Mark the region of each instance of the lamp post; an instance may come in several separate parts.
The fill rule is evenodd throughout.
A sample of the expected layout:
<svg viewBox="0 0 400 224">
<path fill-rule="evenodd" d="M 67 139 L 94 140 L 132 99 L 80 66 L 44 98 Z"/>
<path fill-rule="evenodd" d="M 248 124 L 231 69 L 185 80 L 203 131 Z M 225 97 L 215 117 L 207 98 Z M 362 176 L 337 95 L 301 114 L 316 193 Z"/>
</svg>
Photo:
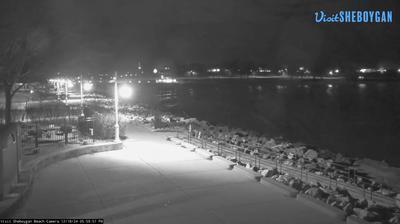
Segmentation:
<svg viewBox="0 0 400 224">
<path fill-rule="evenodd" d="M 119 111 L 118 113 L 119 105 L 119 94 L 124 98 L 129 98 L 132 94 L 132 88 L 128 85 L 123 85 L 119 90 L 118 87 L 118 76 L 116 71 L 115 75 L 114 84 L 114 92 L 115 112 L 115 142 L 120 142 L 119 133 Z"/>
<path fill-rule="evenodd" d="M 68 80 L 67 80 L 63 83 L 65 83 L 65 104 L 68 105 Z"/>
<path fill-rule="evenodd" d="M 57 99 L 60 100 L 60 94 L 61 96 L 60 87 L 60 80 L 57 79 L 56 81 L 57 95 Z"/>
<path fill-rule="evenodd" d="M 80 79 L 80 88 L 81 104 L 81 117 L 84 117 L 83 101 L 83 78 L 81 74 Z"/>
<path fill-rule="evenodd" d="M 84 117 L 84 94 L 85 90 L 87 92 L 91 90 L 93 86 L 94 85 L 90 82 L 84 82 L 83 77 L 81 74 L 80 79 L 80 94 L 81 102 L 80 100 L 81 112 L 81 116 Z"/>
<path fill-rule="evenodd" d="M 119 132 L 118 109 L 119 100 L 118 93 L 118 84 L 117 80 L 118 80 L 117 76 L 117 72 L 115 72 L 114 94 L 115 108 L 115 122 L 116 120 L 115 127 L 115 142 L 120 142 L 119 133 Z"/>
</svg>

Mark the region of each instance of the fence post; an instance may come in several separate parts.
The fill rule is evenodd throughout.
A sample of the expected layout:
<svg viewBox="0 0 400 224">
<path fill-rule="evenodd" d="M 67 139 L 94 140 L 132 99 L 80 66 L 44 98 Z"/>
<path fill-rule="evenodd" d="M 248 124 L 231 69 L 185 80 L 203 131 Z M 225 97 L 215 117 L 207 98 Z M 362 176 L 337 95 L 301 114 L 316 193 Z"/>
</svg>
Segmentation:
<svg viewBox="0 0 400 224">
<path fill-rule="evenodd" d="M 303 171 L 303 167 L 301 165 L 300 170 L 300 179 L 302 182 Z"/>
<path fill-rule="evenodd" d="M 370 195 L 370 199 L 372 202 L 373 198 L 372 200 L 373 196 L 373 193 L 372 188 L 371 186 Z"/>
<path fill-rule="evenodd" d="M 64 133 L 64 138 L 65 144 L 68 144 L 68 133 L 66 130 Z"/>
<path fill-rule="evenodd" d="M 363 188 L 363 197 L 366 198 L 365 186 L 366 185 L 362 184 Z"/>
<path fill-rule="evenodd" d="M 351 174 L 351 170 L 352 169 L 348 168 L 348 182 L 352 183 L 351 182 L 351 176 L 350 178 Z"/>
<path fill-rule="evenodd" d="M 39 123 L 35 122 L 35 148 L 38 148 L 39 143 L 38 142 L 38 134 L 39 136 L 38 129 L 38 124 Z"/>
<path fill-rule="evenodd" d="M 306 182 L 308 182 L 308 171 L 306 169 Z"/>
</svg>

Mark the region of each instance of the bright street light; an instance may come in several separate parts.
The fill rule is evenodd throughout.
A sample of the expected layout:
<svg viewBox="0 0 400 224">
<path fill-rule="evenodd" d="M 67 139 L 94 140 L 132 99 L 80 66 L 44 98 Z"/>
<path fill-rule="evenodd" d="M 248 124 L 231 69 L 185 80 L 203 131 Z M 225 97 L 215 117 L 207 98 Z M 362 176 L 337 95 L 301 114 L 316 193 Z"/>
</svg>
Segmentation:
<svg viewBox="0 0 400 224">
<path fill-rule="evenodd" d="M 122 85 L 119 89 L 119 95 L 123 98 L 127 98 L 131 97 L 131 96 L 133 92 L 132 88 L 129 85 L 126 84 Z"/>
<path fill-rule="evenodd" d="M 92 89 L 93 85 L 92 83 L 88 82 L 87 82 L 83 84 L 83 90 L 86 91 L 90 91 Z"/>
<path fill-rule="evenodd" d="M 73 80 L 68 80 L 66 81 L 67 85 L 68 88 L 72 88 L 74 85 L 72 81 Z"/>
</svg>

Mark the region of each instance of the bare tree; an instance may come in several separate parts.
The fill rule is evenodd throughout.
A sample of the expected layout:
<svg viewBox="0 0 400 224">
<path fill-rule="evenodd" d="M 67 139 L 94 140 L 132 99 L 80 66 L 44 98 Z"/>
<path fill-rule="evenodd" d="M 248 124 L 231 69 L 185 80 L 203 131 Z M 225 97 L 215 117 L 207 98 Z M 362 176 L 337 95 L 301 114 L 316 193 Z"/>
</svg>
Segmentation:
<svg viewBox="0 0 400 224">
<path fill-rule="evenodd" d="M 13 2 L 8 2 L 7 14 L 1 10 L 0 12 L 6 19 L 1 18 L 0 29 L 1 40 L 0 49 L 0 83 L 4 92 L 5 102 L 5 123 L 7 124 L 11 122 L 11 108 L 13 96 L 22 88 L 24 84 L 31 80 L 33 75 L 32 70 L 35 64 L 37 64 L 37 55 L 45 49 L 49 42 L 45 31 L 36 24 L 29 23 L 31 13 L 27 13 L 27 10 L 30 10 L 27 5 L 21 5 L 19 1 Z"/>
</svg>

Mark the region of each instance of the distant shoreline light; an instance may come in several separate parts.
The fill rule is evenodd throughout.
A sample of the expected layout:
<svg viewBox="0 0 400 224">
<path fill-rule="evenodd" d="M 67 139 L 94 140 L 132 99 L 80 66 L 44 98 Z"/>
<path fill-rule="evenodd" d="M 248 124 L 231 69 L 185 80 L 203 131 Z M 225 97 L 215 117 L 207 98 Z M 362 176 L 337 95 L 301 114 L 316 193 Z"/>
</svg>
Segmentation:
<svg viewBox="0 0 400 224">
<path fill-rule="evenodd" d="M 387 11 L 340 11 L 336 13 L 330 14 L 323 11 L 315 12 L 314 14 L 315 22 L 318 23 L 393 23 L 393 11 L 389 10 Z"/>
</svg>

